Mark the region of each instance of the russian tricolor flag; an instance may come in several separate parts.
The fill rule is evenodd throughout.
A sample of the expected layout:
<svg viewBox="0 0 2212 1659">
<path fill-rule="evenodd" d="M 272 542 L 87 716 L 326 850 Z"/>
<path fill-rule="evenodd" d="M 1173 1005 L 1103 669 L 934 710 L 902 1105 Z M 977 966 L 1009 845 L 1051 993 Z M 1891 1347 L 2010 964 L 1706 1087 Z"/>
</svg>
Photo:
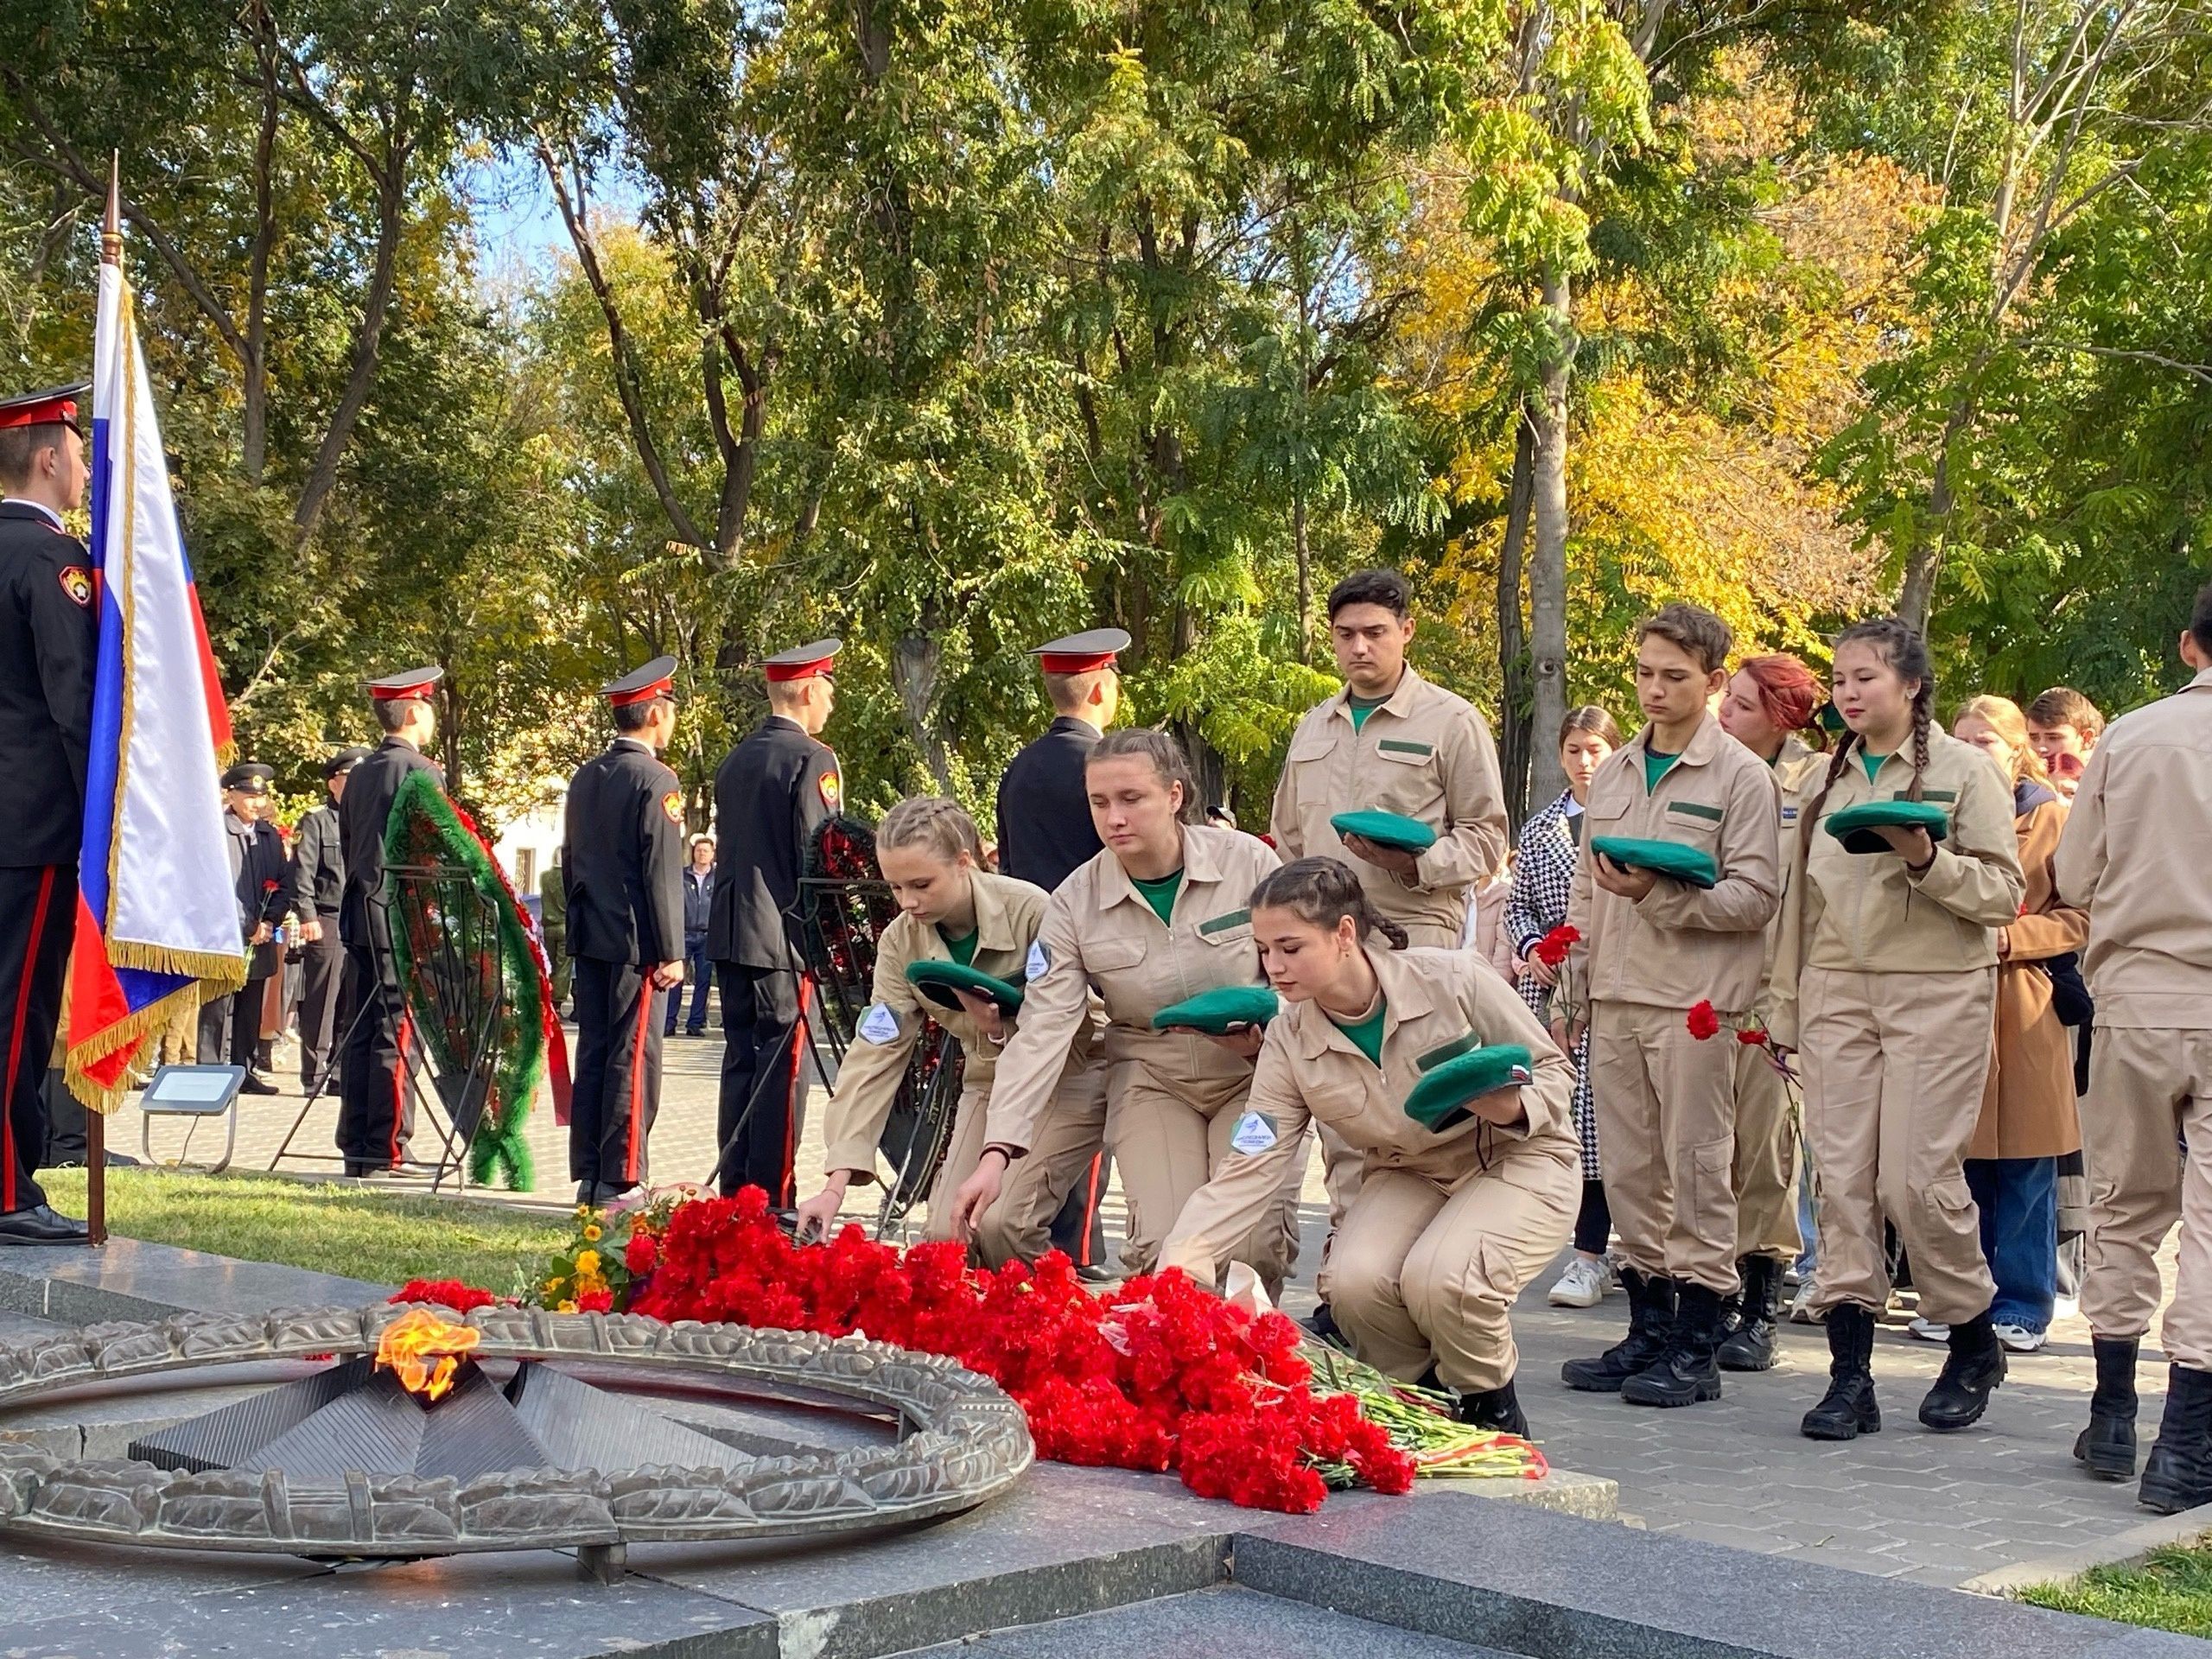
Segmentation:
<svg viewBox="0 0 2212 1659">
<path fill-rule="evenodd" d="M 107 1110 L 121 1101 L 130 1065 L 147 1034 L 168 1023 L 180 998 L 197 999 L 196 981 L 215 981 L 215 994 L 242 985 L 246 964 L 222 823 L 218 757 L 232 742 L 229 717 L 176 518 L 156 416 L 136 331 L 132 292 L 121 268 L 119 238 L 111 230 L 100 271 L 96 342 L 90 510 L 99 626 L 92 741 L 79 873 L 80 900 L 68 983 L 67 1077 L 80 1099 Z"/>
</svg>

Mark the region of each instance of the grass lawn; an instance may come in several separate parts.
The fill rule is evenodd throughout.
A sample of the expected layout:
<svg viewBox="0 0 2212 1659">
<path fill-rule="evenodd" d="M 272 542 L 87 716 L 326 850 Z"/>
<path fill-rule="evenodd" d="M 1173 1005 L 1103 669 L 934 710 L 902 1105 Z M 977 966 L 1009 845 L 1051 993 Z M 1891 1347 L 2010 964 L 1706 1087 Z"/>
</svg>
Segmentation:
<svg viewBox="0 0 2212 1659">
<path fill-rule="evenodd" d="M 2061 1584 L 2037 1586 L 2020 1592 L 2021 1599 L 2041 1606 L 2199 1637 L 2212 1637 L 2212 1548 L 2201 1541 L 2194 1546 L 2161 1548 L 2139 1567 L 2097 1567 L 2077 1580 Z"/>
<path fill-rule="evenodd" d="M 111 1234 L 245 1259 L 279 1262 L 396 1287 L 411 1278 L 457 1278 L 504 1294 L 513 1288 L 522 1263 L 533 1268 L 569 1236 L 565 1223 L 480 1205 L 455 1203 L 336 1184 L 314 1185 L 245 1174 L 207 1175 L 119 1167 L 107 1172 L 107 1217 Z M 67 1214 L 84 1215 L 85 1171 L 75 1169 L 42 1173 L 41 1179 L 57 1207 Z"/>
</svg>

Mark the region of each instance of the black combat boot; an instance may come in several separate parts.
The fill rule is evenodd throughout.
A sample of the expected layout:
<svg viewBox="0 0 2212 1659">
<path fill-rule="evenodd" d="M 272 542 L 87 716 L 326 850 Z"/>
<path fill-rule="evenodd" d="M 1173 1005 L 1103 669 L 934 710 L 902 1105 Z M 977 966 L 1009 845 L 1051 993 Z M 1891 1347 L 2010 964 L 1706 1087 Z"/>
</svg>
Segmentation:
<svg viewBox="0 0 2212 1659">
<path fill-rule="evenodd" d="M 1497 1389 L 1461 1393 L 1454 1414 L 1457 1420 L 1468 1425 L 1527 1438 L 1528 1422 L 1517 1398 L 1514 1380 L 1510 1378 Z"/>
<path fill-rule="evenodd" d="M 2146 1459 L 2139 1495 L 2141 1504 L 2162 1514 L 2174 1514 L 2212 1501 L 2212 1373 L 2176 1364 L 2170 1366 L 2168 1392 L 2157 1440 Z"/>
<path fill-rule="evenodd" d="M 2136 1465 L 2138 1400 L 2134 1378 L 2140 1345 L 2138 1339 L 2092 1337 L 2097 1382 L 2089 1405 L 2089 1423 L 2076 1440 L 2073 1453 L 2095 1478 L 2116 1481 L 2133 1478 Z"/>
<path fill-rule="evenodd" d="M 1719 1292 L 1688 1281 L 1676 1281 L 1677 1311 L 1667 1346 L 1656 1361 L 1621 1384 L 1622 1399 L 1630 1403 L 1670 1408 L 1719 1399 L 1723 1389 L 1715 1357 L 1719 1341 L 1723 1297 Z"/>
<path fill-rule="evenodd" d="M 1931 1431 L 1946 1432 L 1964 1428 L 1981 1418 L 1991 1395 L 2005 1376 L 2006 1361 L 1987 1310 L 1971 1320 L 1949 1325 L 1949 1351 L 1939 1377 L 1920 1405 L 1918 1420 Z"/>
<path fill-rule="evenodd" d="M 1717 1353 L 1717 1363 L 1723 1371 L 1758 1372 L 1771 1369 L 1776 1362 L 1776 1341 L 1784 1264 L 1770 1255 L 1758 1255 L 1742 1257 L 1738 1264 L 1741 1279 L 1735 1325 L 1726 1331 Z"/>
<path fill-rule="evenodd" d="M 1618 1392 L 1624 1380 L 1650 1365 L 1663 1352 L 1675 1314 L 1675 1284 L 1669 1277 L 1645 1275 L 1633 1268 L 1623 1268 L 1621 1278 L 1630 1305 L 1630 1326 L 1625 1338 L 1594 1358 L 1567 1361 L 1561 1368 L 1562 1379 L 1570 1389 L 1587 1392 Z"/>
<path fill-rule="evenodd" d="M 1830 1383 L 1825 1396 L 1802 1420 L 1800 1431 L 1808 1438 L 1821 1440 L 1849 1440 L 1880 1431 L 1881 1421 L 1870 1366 L 1876 1318 L 1872 1311 L 1855 1303 L 1842 1303 L 1829 1311 L 1825 1322 L 1831 1354 Z"/>
</svg>

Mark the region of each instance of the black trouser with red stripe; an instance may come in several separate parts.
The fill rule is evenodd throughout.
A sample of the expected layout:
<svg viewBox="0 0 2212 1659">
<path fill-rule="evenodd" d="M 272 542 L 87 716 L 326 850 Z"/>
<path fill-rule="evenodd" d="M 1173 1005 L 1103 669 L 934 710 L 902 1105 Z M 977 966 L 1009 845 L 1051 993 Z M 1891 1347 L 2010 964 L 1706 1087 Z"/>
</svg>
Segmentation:
<svg viewBox="0 0 2212 1659">
<path fill-rule="evenodd" d="M 657 1110 L 660 1089 L 663 1027 L 657 1013 L 663 993 L 651 986 L 648 965 L 579 958 L 574 961 L 572 983 L 578 1037 L 569 1122 L 569 1172 L 576 1181 L 618 1190 L 648 1180 L 647 1142 Z"/>
<path fill-rule="evenodd" d="M 60 1013 L 67 957 L 73 936 L 78 899 L 77 870 L 73 864 L 0 868 L 0 1213 L 35 1207 L 48 1201 L 34 1174 L 48 1139 L 43 1090 Z"/>
<path fill-rule="evenodd" d="M 1103 1222 L 1103 1207 L 1111 1169 L 1110 1156 L 1103 1150 L 1094 1157 L 1062 1205 L 1049 1230 L 1052 1246 L 1067 1255 L 1077 1268 L 1102 1265 L 1107 1261 Z"/>
<path fill-rule="evenodd" d="M 720 1084 L 717 1143 L 721 1150 L 718 1185 L 725 1196 L 748 1184 L 762 1186 L 774 1207 L 787 1208 L 795 1201 L 795 1161 L 800 1130 L 804 1024 L 810 985 L 793 970 L 758 969 L 725 961 L 715 965 L 723 1014 L 725 1046 Z"/>
<path fill-rule="evenodd" d="M 346 948 L 345 1007 L 356 1011 L 340 1058 L 340 1107 L 335 1141 L 351 1173 L 398 1166 L 405 1158 L 414 1124 L 415 1105 L 409 1077 L 416 1046 L 402 995 L 389 960 L 366 944 L 349 944 Z"/>
</svg>

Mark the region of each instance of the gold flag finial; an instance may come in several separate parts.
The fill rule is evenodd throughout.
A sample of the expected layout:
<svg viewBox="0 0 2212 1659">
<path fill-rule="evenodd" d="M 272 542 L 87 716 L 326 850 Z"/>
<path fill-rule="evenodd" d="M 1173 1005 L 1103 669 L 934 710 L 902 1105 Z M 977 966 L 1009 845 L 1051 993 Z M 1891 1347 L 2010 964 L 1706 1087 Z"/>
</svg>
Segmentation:
<svg viewBox="0 0 2212 1659">
<path fill-rule="evenodd" d="M 119 263 L 122 246 L 119 206 L 119 151 L 111 151 L 111 177 L 102 232 L 102 261 L 105 264 Z"/>
</svg>

